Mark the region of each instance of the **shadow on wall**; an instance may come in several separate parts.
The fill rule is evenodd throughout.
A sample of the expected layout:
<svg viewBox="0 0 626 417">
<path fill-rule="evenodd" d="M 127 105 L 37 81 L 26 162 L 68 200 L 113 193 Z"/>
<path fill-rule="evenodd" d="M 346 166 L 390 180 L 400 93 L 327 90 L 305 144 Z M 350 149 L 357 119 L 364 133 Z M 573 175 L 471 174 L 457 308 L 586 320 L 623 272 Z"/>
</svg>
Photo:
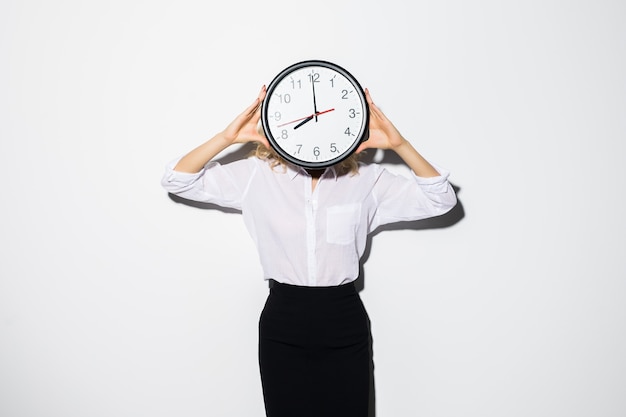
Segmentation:
<svg viewBox="0 0 626 417">
<path fill-rule="evenodd" d="M 463 219 L 465 215 L 463 207 L 459 198 L 460 187 L 452 184 L 457 196 L 457 205 L 448 212 L 443 215 L 432 218 L 414 221 L 394 223 L 382 226 L 368 236 L 365 252 L 360 261 L 359 270 L 359 278 L 354 282 L 358 292 L 365 288 L 364 265 L 370 255 L 373 237 L 384 231 L 401 230 L 421 230 L 451 227 Z M 371 321 L 368 316 L 368 324 L 370 331 L 370 386 L 369 409 L 368 417 L 376 417 L 373 351 L 373 340 L 371 332 Z M 216 210 L 226 213 L 240 213 L 239 210 L 224 208 L 213 204 L 191 201 L 172 194 L 168 194 L 173 201 L 198 208 Z M 216 160 L 223 165 L 246 157 L 254 150 L 254 144 L 247 144 L 234 151 Z M 393 152 L 383 152 L 383 158 L 378 160 L 377 164 L 404 165 L 403 161 Z M 365 152 L 360 160 L 365 163 L 373 163 L 376 151 Z"/>
<path fill-rule="evenodd" d="M 365 251 L 360 261 L 359 270 L 359 278 L 354 282 L 358 292 L 363 290 L 365 286 L 365 279 L 364 266 L 371 252 L 372 241 L 373 237 L 384 231 L 401 230 L 423 230 L 450 227 L 462 220 L 465 215 L 463 207 L 459 197 L 460 187 L 452 184 L 453 189 L 457 195 L 457 202 L 456 206 L 446 213 L 440 216 L 421 220 L 404 222 L 393 223 L 381 226 L 373 233 L 368 236 Z M 370 331 L 370 392 L 368 413 L 368 417 L 376 417 L 376 396 L 374 372 L 373 349 L 373 339 L 371 331 L 371 321 L 368 316 L 368 323 Z M 378 160 L 377 163 L 395 165 L 404 165 L 404 163 L 398 155 L 393 152 L 383 152 L 383 158 Z M 366 163 L 374 163 L 374 153 L 370 152 L 362 157 L 361 160 Z"/>
</svg>

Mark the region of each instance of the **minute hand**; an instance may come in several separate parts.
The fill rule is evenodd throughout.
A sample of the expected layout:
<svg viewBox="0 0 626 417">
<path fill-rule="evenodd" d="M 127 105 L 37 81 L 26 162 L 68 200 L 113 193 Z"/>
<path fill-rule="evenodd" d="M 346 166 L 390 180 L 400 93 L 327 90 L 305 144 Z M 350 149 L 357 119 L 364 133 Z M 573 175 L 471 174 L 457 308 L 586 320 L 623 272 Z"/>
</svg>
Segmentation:
<svg viewBox="0 0 626 417">
<path fill-rule="evenodd" d="M 313 93 L 314 114 L 315 120 L 317 123 L 318 119 L 318 114 L 316 104 L 315 84 L 314 72 L 311 76 L 311 80 Z"/>
</svg>

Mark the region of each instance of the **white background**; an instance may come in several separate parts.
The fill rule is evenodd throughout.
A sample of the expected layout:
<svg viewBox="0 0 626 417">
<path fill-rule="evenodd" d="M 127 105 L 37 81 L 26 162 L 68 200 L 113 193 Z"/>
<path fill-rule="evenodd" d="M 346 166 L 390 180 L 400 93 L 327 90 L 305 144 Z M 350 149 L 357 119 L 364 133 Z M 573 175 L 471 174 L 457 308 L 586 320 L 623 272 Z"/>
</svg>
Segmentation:
<svg viewBox="0 0 626 417">
<path fill-rule="evenodd" d="M 264 416 L 257 362 L 257 321 L 267 293 L 255 250 L 239 215 L 175 203 L 159 185 L 164 165 L 224 128 L 281 69 L 302 59 L 326 59 L 351 70 L 405 136 L 430 160 L 449 169 L 461 203 L 448 217 L 375 234 L 364 267 L 363 298 L 373 324 L 377 417 L 626 416 L 626 232 L 624 182 L 626 175 L 626 4 L 617 0 L 467 1 L 228 1 L 83 1 L 2 0 L 0 7 L 0 177 L 2 181 L 0 233 L 0 415 L 8 417 Z"/>
</svg>

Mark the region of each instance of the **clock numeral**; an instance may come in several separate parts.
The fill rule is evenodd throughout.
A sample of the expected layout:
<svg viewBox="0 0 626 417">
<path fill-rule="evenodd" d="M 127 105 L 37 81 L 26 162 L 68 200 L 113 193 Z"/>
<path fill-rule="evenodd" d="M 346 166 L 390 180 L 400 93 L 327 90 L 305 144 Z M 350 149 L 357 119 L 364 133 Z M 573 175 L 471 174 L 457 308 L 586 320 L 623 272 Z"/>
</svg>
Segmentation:
<svg viewBox="0 0 626 417">
<path fill-rule="evenodd" d="M 349 109 L 349 117 L 351 118 L 355 118 L 357 114 L 360 114 L 360 112 L 358 112 L 354 109 L 353 108 Z"/>
<path fill-rule="evenodd" d="M 337 146 L 336 148 L 336 143 L 331 143 L 330 146 L 330 151 L 333 153 L 337 153 L 338 151 Z"/>
<path fill-rule="evenodd" d="M 319 80 L 320 74 L 315 72 L 310 73 L 312 74 L 308 74 L 308 75 L 310 82 L 315 83 L 319 83 Z"/>
<path fill-rule="evenodd" d="M 300 152 L 302 148 L 302 144 L 296 144 L 297 149 L 295 153 L 296 154 L 300 154 Z"/>
<path fill-rule="evenodd" d="M 292 89 L 296 89 L 296 86 L 297 84 L 297 88 L 300 89 L 302 88 L 302 85 L 301 80 L 297 80 L 297 81 L 292 78 L 291 77 L 291 81 Z"/>
<path fill-rule="evenodd" d="M 285 103 L 287 104 L 291 102 L 291 98 L 290 94 L 276 94 L 280 101 L 280 103 Z"/>
<path fill-rule="evenodd" d="M 344 134 L 348 135 L 349 136 L 355 136 L 355 135 L 351 133 L 349 126 L 344 132 Z"/>
<path fill-rule="evenodd" d="M 342 90 L 342 96 L 341 98 L 345 100 L 347 100 L 349 98 L 348 95 L 349 94 L 353 92 L 354 91 Z"/>
<path fill-rule="evenodd" d="M 285 129 L 281 131 L 281 138 L 284 139 L 288 139 L 288 131 Z"/>
<path fill-rule="evenodd" d="M 334 81 L 336 77 L 336 75 L 332 75 L 334 76 L 329 80 L 331 84 L 331 88 L 334 88 Z"/>
<path fill-rule="evenodd" d="M 313 153 L 317 160 L 318 158 L 319 160 L 320 151 L 318 146 L 317 146 L 313 148 Z"/>
<path fill-rule="evenodd" d="M 269 117 L 275 119 L 273 120 L 277 121 L 277 122 L 281 120 L 282 116 L 280 112 L 276 111 L 273 115 L 269 115 Z"/>
</svg>

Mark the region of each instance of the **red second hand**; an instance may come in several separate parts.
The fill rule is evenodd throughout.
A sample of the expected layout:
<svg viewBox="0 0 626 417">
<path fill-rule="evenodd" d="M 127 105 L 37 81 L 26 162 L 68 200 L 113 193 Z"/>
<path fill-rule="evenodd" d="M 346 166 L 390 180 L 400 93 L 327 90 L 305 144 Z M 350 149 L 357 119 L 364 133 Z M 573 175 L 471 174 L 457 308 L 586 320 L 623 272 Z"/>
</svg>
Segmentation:
<svg viewBox="0 0 626 417">
<path fill-rule="evenodd" d="M 327 110 L 311 114 L 311 115 L 294 120 L 275 126 L 277 127 L 281 127 L 300 121 L 327 113 L 336 110 L 333 108 Z"/>
</svg>

